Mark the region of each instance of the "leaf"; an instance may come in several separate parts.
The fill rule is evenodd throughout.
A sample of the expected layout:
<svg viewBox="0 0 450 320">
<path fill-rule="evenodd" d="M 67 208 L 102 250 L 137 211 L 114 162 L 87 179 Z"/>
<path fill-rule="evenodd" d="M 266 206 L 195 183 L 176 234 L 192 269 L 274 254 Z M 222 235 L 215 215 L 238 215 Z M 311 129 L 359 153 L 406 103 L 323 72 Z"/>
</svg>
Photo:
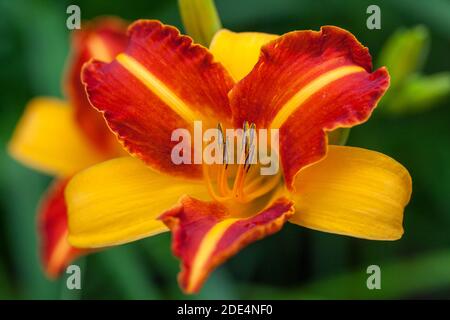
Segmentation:
<svg viewBox="0 0 450 320">
<path fill-rule="evenodd" d="M 41 195 L 44 190 L 48 180 L 40 175 L 29 170 L 16 163 L 1 152 L 1 163 L 2 175 L 5 180 L 2 186 L 6 189 L 2 191 L 2 206 L 5 206 L 7 214 L 4 221 L 7 226 L 5 229 L 7 238 L 11 247 L 10 248 L 14 260 L 12 261 L 17 278 L 19 288 L 18 289 L 21 298 L 34 299 L 49 299 L 57 297 L 58 283 L 47 280 L 44 275 L 38 255 L 38 243 L 35 220 L 36 220 L 36 208 Z"/>
<path fill-rule="evenodd" d="M 444 72 L 427 76 L 416 75 L 408 79 L 405 83 L 392 98 L 387 106 L 385 111 L 394 114 L 409 114 L 422 112 L 430 109 L 444 99 L 450 92 L 450 72 Z"/>
<path fill-rule="evenodd" d="M 103 267 L 110 275 L 110 277 L 102 277 L 102 281 L 112 281 L 119 287 L 120 291 L 126 299 L 157 299 L 161 297 L 156 285 L 153 283 L 148 275 L 149 273 L 139 256 L 137 244 L 129 244 L 111 248 L 97 254 L 97 258 L 101 261 Z"/>
<path fill-rule="evenodd" d="M 393 90 L 411 75 L 420 70 L 428 54 L 429 46 L 429 34 L 428 29 L 424 26 L 417 26 L 410 29 L 401 29 L 395 32 L 387 41 L 381 50 L 378 62 L 378 66 L 387 66 L 391 78 L 391 90 Z"/>
<path fill-rule="evenodd" d="M 367 265 L 363 267 L 359 270 L 322 280 L 297 288 L 282 288 L 252 287 L 246 297 L 248 299 L 266 299 L 270 298 L 285 299 L 395 299 L 419 296 L 433 291 L 450 287 L 450 250 L 443 250 L 421 255 L 414 258 L 401 260 L 388 263 L 379 264 L 381 271 L 381 290 L 369 290 L 366 285 L 366 281 L 369 276 L 366 272 Z"/>
</svg>

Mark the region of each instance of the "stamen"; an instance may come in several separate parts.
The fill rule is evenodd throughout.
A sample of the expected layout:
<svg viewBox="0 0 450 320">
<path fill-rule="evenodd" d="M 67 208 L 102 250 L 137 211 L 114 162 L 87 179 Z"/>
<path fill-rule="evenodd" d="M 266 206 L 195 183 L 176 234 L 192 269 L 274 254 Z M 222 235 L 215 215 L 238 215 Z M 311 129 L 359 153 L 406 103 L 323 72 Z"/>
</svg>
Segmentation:
<svg viewBox="0 0 450 320">
<path fill-rule="evenodd" d="M 226 153 L 226 147 L 227 149 L 225 137 L 223 132 L 224 132 L 223 128 L 221 124 L 222 123 L 218 123 L 218 128 L 219 136 L 218 141 L 220 147 L 221 145 L 222 149 L 223 163 L 225 163 Z"/>
<path fill-rule="evenodd" d="M 233 188 L 233 197 L 237 198 L 241 200 L 244 198 L 244 191 L 245 179 L 250 167 L 250 165 L 253 155 L 254 150 L 253 141 L 255 125 L 253 122 L 249 127 L 248 121 L 244 121 L 243 128 L 242 147 L 241 158 L 239 162 L 238 160 L 239 165 L 236 176 Z"/>
<path fill-rule="evenodd" d="M 245 172 L 244 167 L 241 163 L 238 168 L 238 171 L 235 180 L 233 188 L 233 197 L 236 198 L 242 198 L 243 194 L 243 188 L 245 180 L 245 176 L 246 176 Z"/>
<path fill-rule="evenodd" d="M 251 164 L 254 154 L 254 148 L 255 150 L 254 146 L 252 146 L 249 154 L 248 160 L 245 165 L 247 166 L 246 168 L 246 172 L 247 174 L 250 168 L 252 163 Z"/>
<path fill-rule="evenodd" d="M 252 163 L 254 154 L 255 147 L 254 144 L 254 137 L 256 129 L 256 125 L 253 123 L 252 123 L 249 130 L 250 130 L 248 142 L 248 148 L 247 152 L 248 152 L 246 157 L 245 164 L 246 168 L 246 172 L 248 172 Z"/>
<path fill-rule="evenodd" d="M 228 173 L 229 155 L 228 153 L 230 145 L 228 139 L 220 122 L 217 126 L 219 132 L 218 137 L 218 142 L 221 148 L 223 163 L 220 165 L 204 165 L 204 174 L 209 192 L 214 200 L 222 202 L 233 200 L 241 203 L 245 203 L 253 200 L 269 192 L 276 187 L 280 179 L 280 175 L 273 177 L 262 177 L 254 171 L 249 174 L 255 152 L 256 147 L 254 142 L 256 127 L 254 123 L 249 124 L 246 120 L 243 125 L 243 131 L 242 144 L 237 155 L 241 158 L 237 160 L 238 165 L 232 188 L 230 188 L 228 180 Z M 216 176 L 216 185 L 210 178 Z M 251 184 L 245 184 L 246 180 L 251 180 Z"/>
<path fill-rule="evenodd" d="M 229 195 L 231 191 L 228 184 L 227 175 L 226 170 L 228 166 L 228 161 L 227 138 L 225 137 L 223 128 L 221 124 L 222 123 L 218 123 L 219 139 L 219 145 L 221 146 L 222 150 L 222 160 L 223 165 L 218 169 L 218 173 L 217 180 L 219 192 L 224 196 Z"/>
<path fill-rule="evenodd" d="M 229 200 L 231 198 L 228 196 L 219 196 L 215 191 L 210 177 L 209 170 L 211 166 L 209 165 L 203 165 L 203 174 L 206 181 L 207 187 L 210 194 L 212 198 L 216 201 L 221 202 Z"/>
<path fill-rule="evenodd" d="M 224 141 L 223 158 L 223 162 L 225 165 L 225 171 L 228 167 L 229 161 L 228 149 L 229 143 L 228 137 L 225 137 Z"/>
<path fill-rule="evenodd" d="M 242 150 L 245 151 L 245 154 L 248 154 L 248 138 L 247 133 L 249 126 L 247 121 L 244 121 L 243 126 L 242 146 Z"/>
<path fill-rule="evenodd" d="M 250 185 L 249 184 L 248 189 L 245 190 L 243 199 L 241 200 L 244 202 L 249 202 L 267 193 L 278 185 L 281 177 L 281 175 L 276 175 L 275 177 L 271 177 L 268 182 L 263 184 L 261 183 L 266 179 L 263 178 L 259 178 Z"/>
<path fill-rule="evenodd" d="M 218 185 L 219 191 L 223 196 L 228 195 L 229 195 L 231 191 L 228 184 L 228 177 L 227 173 L 226 168 L 225 166 L 221 165 L 218 170 Z"/>
</svg>

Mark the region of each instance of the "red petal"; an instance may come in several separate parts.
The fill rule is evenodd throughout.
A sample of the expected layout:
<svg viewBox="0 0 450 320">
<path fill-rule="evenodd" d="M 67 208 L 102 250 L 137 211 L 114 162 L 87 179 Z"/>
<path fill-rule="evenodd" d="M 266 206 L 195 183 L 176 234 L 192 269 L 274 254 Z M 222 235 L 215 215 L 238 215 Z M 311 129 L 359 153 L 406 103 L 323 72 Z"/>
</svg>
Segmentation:
<svg viewBox="0 0 450 320">
<path fill-rule="evenodd" d="M 171 230 L 173 235 L 172 248 L 175 255 L 182 260 L 182 269 L 178 277 L 180 285 L 186 293 L 193 293 L 198 291 L 209 274 L 215 268 L 248 244 L 278 231 L 293 213 L 293 203 L 284 198 L 280 198 L 265 209 L 248 218 L 233 218 L 224 206 L 215 202 L 205 202 L 188 197 L 181 199 L 181 205 L 163 214 L 160 218 Z"/>
<path fill-rule="evenodd" d="M 129 45 L 125 53 L 120 55 L 111 63 L 94 62 L 87 65 L 83 73 L 83 78 L 90 100 L 95 107 L 103 111 L 110 127 L 117 135 L 129 152 L 137 156 L 158 170 L 192 178 L 201 176 L 201 167 L 197 165 L 186 166 L 178 166 L 172 163 L 170 156 L 172 148 L 179 142 L 171 142 L 172 131 L 177 128 L 191 128 L 193 119 L 210 121 L 216 127 L 218 119 L 226 122 L 230 116 L 227 93 L 234 83 L 221 65 L 213 62 L 213 58 L 206 48 L 192 44 L 192 40 L 188 37 L 180 35 L 177 29 L 164 25 L 157 21 L 143 20 L 135 23 L 129 29 Z"/>
<path fill-rule="evenodd" d="M 38 220 L 38 231 L 41 243 L 41 253 L 42 261 L 46 274 L 51 278 L 57 277 L 66 267 L 72 261 L 80 255 L 85 252 L 70 245 L 67 240 L 68 231 L 67 226 L 67 211 L 64 196 L 64 190 L 69 180 L 58 180 L 52 186 L 42 200 L 39 211 Z"/>
<path fill-rule="evenodd" d="M 127 40 L 126 33 L 126 24 L 119 19 L 111 18 L 105 18 L 96 20 L 89 24 L 83 25 L 82 29 L 75 31 L 72 35 L 72 50 L 65 81 L 68 98 L 75 109 L 75 115 L 79 125 L 91 142 L 101 151 L 113 156 L 117 155 L 120 146 L 115 137 L 108 128 L 102 115 L 91 106 L 87 98 L 86 92 L 81 80 L 81 70 L 83 65 L 92 58 L 108 62 L 112 61 L 116 55 L 123 51 L 126 47 Z"/>
<path fill-rule="evenodd" d="M 327 140 L 324 131 L 330 131 L 338 127 L 350 127 L 366 121 L 389 85 L 389 75 L 383 67 L 371 74 L 371 58 L 367 49 L 360 44 L 352 34 L 340 28 L 328 26 L 322 28 L 320 32 L 308 31 L 297 31 L 286 34 L 264 46 L 259 60 L 250 74 L 236 85 L 229 96 L 235 125 L 241 125 L 246 120 L 254 123 L 261 128 L 280 128 L 280 154 L 286 182 L 289 188 L 293 189 L 294 177 L 300 169 L 323 158 L 326 153 Z"/>
</svg>

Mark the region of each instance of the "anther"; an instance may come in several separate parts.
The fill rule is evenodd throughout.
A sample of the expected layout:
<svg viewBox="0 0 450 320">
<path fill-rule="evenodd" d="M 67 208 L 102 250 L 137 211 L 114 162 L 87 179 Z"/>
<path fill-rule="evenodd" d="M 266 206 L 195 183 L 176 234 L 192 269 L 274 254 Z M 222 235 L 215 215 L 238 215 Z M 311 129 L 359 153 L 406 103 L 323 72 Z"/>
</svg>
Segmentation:
<svg viewBox="0 0 450 320">
<path fill-rule="evenodd" d="M 247 137 L 247 143 L 246 152 L 245 165 L 244 165 L 246 172 L 248 172 L 252 163 L 255 147 L 254 142 L 254 138 L 256 130 L 256 124 L 252 123 L 249 128 L 249 133 Z"/>
<path fill-rule="evenodd" d="M 228 166 L 228 154 L 227 150 L 228 144 L 228 137 L 224 134 L 224 130 L 221 124 L 222 123 L 218 123 L 218 129 L 219 133 L 218 142 L 222 149 L 223 164 L 225 164 L 225 170 Z"/>
</svg>

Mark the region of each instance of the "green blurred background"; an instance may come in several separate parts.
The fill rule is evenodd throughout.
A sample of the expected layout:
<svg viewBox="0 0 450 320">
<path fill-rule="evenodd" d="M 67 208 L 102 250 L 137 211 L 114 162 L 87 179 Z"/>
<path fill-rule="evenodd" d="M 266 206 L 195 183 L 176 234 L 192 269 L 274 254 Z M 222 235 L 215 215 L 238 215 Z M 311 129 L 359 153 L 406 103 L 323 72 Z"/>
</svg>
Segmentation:
<svg viewBox="0 0 450 320">
<path fill-rule="evenodd" d="M 450 101 L 449 97 L 450 43 L 450 1 L 440 0 L 413 1 L 401 0 L 370 1 L 244 0 L 217 0 L 216 4 L 224 26 L 235 31 L 262 31 L 280 34 L 295 29 L 318 29 L 322 25 L 333 24 L 349 30 L 364 44 L 369 47 L 375 61 L 387 62 L 392 74 L 400 64 L 403 69 L 393 76 L 398 83 L 368 123 L 352 130 L 348 144 L 379 151 L 392 156 L 408 168 L 413 179 L 413 197 L 405 212 L 405 236 L 397 242 L 374 242 L 316 232 L 288 225 L 278 234 L 251 245 L 213 273 L 200 294 L 187 298 L 279 298 L 450 298 Z M 170 253 L 170 234 L 165 234 L 95 254 L 77 261 L 82 268 L 82 290 L 69 291 L 65 285 L 67 274 L 57 281 L 46 280 L 39 263 L 35 225 L 35 207 L 51 179 L 13 161 L 6 153 L 5 146 L 28 100 L 37 95 L 61 96 L 61 76 L 68 51 L 68 31 L 65 26 L 67 5 L 79 4 L 83 20 L 100 15 L 117 15 L 129 20 L 140 18 L 155 18 L 182 28 L 176 1 L 159 1 L 87 0 L 83 1 L 17 0 L 0 0 L 1 117 L 0 182 L 0 299 L 151 299 L 184 298 L 177 285 L 178 262 Z M 382 290 L 368 290 L 366 286 L 366 268 L 373 263 L 381 267 Z M 370 30 L 366 27 L 367 7 L 376 3 L 381 9 L 381 30 Z"/>
</svg>

